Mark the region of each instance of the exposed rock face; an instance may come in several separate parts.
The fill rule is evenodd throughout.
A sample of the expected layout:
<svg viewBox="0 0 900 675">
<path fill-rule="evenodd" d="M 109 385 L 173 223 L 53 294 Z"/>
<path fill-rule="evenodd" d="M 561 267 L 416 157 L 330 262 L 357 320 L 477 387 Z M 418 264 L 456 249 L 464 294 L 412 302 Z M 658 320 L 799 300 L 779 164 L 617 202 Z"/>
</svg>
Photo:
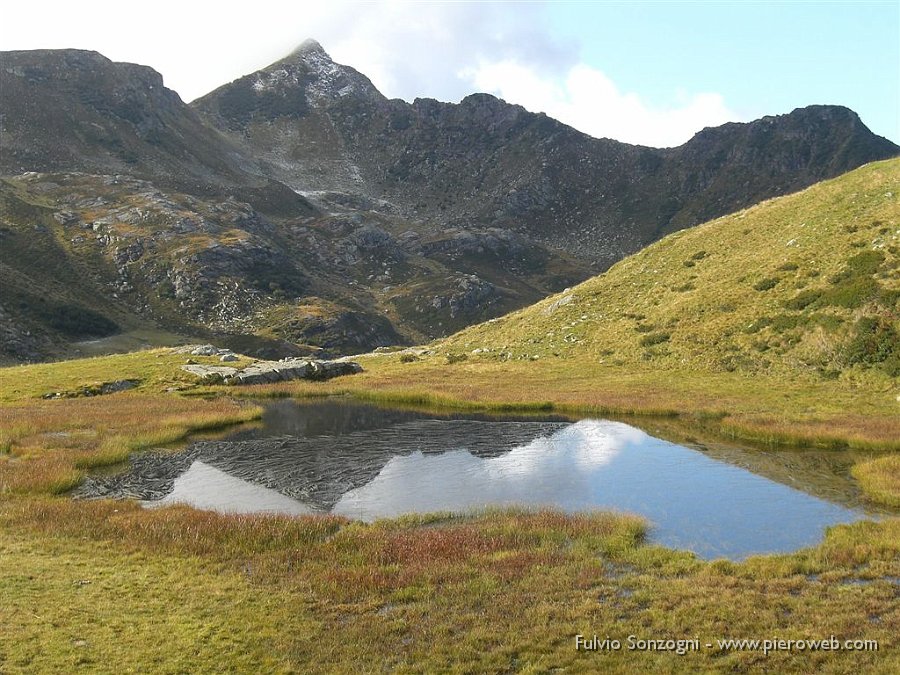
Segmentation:
<svg viewBox="0 0 900 675">
<path fill-rule="evenodd" d="M 3 53 L 0 69 L 0 172 L 9 178 L 0 181 L 0 361 L 27 360 L 72 354 L 72 341 L 108 336 L 135 325 L 151 325 L 212 341 L 223 335 L 260 342 L 259 354 L 355 353 L 388 344 L 419 343 L 516 309 L 580 281 L 669 232 L 900 152 L 897 146 L 870 133 L 851 110 L 817 105 L 780 116 L 704 130 L 680 148 L 656 149 L 591 138 L 552 119 L 481 93 L 454 104 L 419 98 L 412 104 L 384 98 L 363 74 L 332 61 L 319 44 L 310 40 L 284 59 L 185 105 L 151 68 L 113 62 L 94 52 L 71 50 Z"/>
<path fill-rule="evenodd" d="M 4 52 L 0 72 L 3 155 L 1 162 L 4 173 L 19 173 L 32 170 L 84 169 L 108 173 L 133 173 L 207 182 L 250 183 L 252 174 L 258 174 L 254 162 L 207 125 L 171 90 L 166 88 L 159 73 L 146 66 L 112 62 L 96 52 L 77 50 Z"/>
<path fill-rule="evenodd" d="M 0 305 L 0 355 L 12 360 L 26 362 L 39 360 L 46 352 L 49 346 L 49 340 L 45 337 L 36 336 L 20 322 L 15 320 Z"/>
<path fill-rule="evenodd" d="M 554 120 L 484 94 L 472 94 L 456 105 L 422 98 L 411 104 L 382 97 L 366 78 L 351 68 L 335 64 L 318 44 L 310 43 L 285 59 L 215 91 L 191 104 L 251 153 L 268 161 L 278 179 L 299 190 L 350 191 L 384 199 L 405 215 L 445 223 L 513 231 L 585 259 L 602 268 L 667 233 L 847 171 L 863 163 L 896 155 L 900 148 L 868 131 L 853 111 L 836 106 L 810 106 L 785 115 L 705 130 L 679 148 L 657 149 L 592 138 Z M 278 104 L 289 99 L 297 103 L 287 110 Z"/>
<path fill-rule="evenodd" d="M 336 308 L 324 315 L 300 311 L 296 313 L 289 323 L 279 329 L 279 335 L 297 342 L 308 342 L 333 352 L 341 351 L 357 353 L 381 346 L 399 344 L 404 340 L 386 318 L 367 312 Z"/>
<path fill-rule="evenodd" d="M 285 359 L 280 361 L 257 362 L 242 369 L 225 366 L 216 366 L 196 364 L 183 365 L 182 369 L 196 376 L 204 383 L 221 383 L 235 385 L 261 384 L 302 379 L 315 380 L 326 380 L 334 377 L 362 372 L 362 367 L 357 363 L 350 361 L 334 361 L 303 359 Z"/>
</svg>

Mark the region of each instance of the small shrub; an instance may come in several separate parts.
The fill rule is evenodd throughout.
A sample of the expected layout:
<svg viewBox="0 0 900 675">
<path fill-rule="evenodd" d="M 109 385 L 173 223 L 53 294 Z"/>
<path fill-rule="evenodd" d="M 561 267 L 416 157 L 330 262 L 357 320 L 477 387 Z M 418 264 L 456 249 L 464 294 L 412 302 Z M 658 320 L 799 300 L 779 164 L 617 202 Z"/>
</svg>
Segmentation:
<svg viewBox="0 0 900 675">
<path fill-rule="evenodd" d="M 843 270 L 829 279 L 831 283 L 836 284 L 847 279 L 855 277 L 870 276 L 876 273 L 883 262 L 885 257 L 883 252 L 879 251 L 866 251 L 849 258 Z"/>
<path fill-rule="evenodd" d="M 743 332 L 750 334 L 753 334 L 758 332 L 772 323 L 772 319 L 767 317 L 760 317 L 743 329 Z"/>
<path fill-rule="evenodd" d="M 824 328 L 826 331 L 833 332 L 839 328 L 843 322 L 842 318 L 836 316 L 824 314 L 817 314 L 815 318 L 816 323 Z"/>
<path fill-rule="evenodd" d="M 900 289 L 887 289 L 883 287 L 880 287 L 876 297 L 878 303 L 889 309 L 896 309 L 900 304 Z"/>
<path fill-rule="evenodd" d="M 750 371 L 754 371 L 758 369 L 760 365 L 753 359 L 740 354 L 731 354 L 718 361 L 718 365 L 727 372 L 734 372 L 739 370 Z"/>
<path fill-rule="evenodd" d="M 400 356 L 399 361 L 402 363 L 410 363 L 418 361 L 420 359 L 416 355 L 409 353 L 405 353 Z"/>
<path fill-rule="evenodd" d="M 812 289 L 803 291 L 793 298 L 786 301 L 784 305 L 787 309 L 796 310 L 802 310 L 812 305 L 820 300 L 823 292 L 819 290 Z"/>
<path fill-rule="evenodd" d="M 877 296 L 880 289 L 879 284 L 870 277 L 855 277 L 842 282 L 822 294 L 822 305 L 829 305 L 852 309 L 860 307 Z"/>
<path fill-rule="evenodd" d="M 849 363 L 872 367 L 877 366 L 893 377 L 900 375 L 900 336 L 886 317 L 861 317 L 854 327 L 854 334 L 847 346 L 846 352 Z"/>
<path fill-rule="evenodd" d="M 780 315 L 773 317 L 771 324 L 774 331 L 779 332 L 783 332 L 797 327 L 803 325 L 807 325 L 809 321 L 808 317 L 800 315 Z"/>
<path fill-rule="evenodd" d="M 640 346 L 648 347 L 666 342 L 670 340 L 670 333 L 666 332 L 659 332 L 655 333 L 651 333 L 642 337 L 639 342 Z"/>
<path fill-rule="evenodd" d="M 797 264 L 792 262 L 788 262 L 783 264 L 776 268 L 777 271 L 795 271 L 799 268 Z"/>
<path fill-rule="evenodd" d="M 450 365 L 465 361 L 467 360 L 467 355 L 460 353 L 447 353 L 446 356 L 446 364 Z"/>
<path fill-rule="evenodd" d="M 769 290 L 773 288 L 779 283 L 780 279 L 772 277 L 768 278 L 765 278 L 756 283 L 753 288 L 758 291 L 765 291 Z"/>
</svg>

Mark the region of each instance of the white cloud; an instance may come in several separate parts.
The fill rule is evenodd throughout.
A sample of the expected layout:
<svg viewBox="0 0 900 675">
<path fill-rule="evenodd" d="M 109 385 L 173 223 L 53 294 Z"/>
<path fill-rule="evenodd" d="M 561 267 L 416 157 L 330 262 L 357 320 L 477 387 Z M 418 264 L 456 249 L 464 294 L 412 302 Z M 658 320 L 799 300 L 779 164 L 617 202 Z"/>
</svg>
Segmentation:
<svg viewBox="0 0 900 675">
<path fill-rule="evenodd" d="M 579 61 L 579 44 L 561 41 L 549 27 L 547 2 L 415 2 L 392 0 L 377 2 L 258 0 L 220 0 L 216 3 L 158 0 L 151 11 L 137 10 L 130 5 L 99 0 L 46 0 L 40 3 L 10 3 L 0 24 L 0 50 L 74 47 L 97 50 L 113 60 L 147 64 L 163 74 L 166 84 L 188 101 L 283 57 L 306 38 L 317 38 L 336 61 L 352 66 L 369 77 L 384 94 L 410 101 L 418 96 L 453 101 L 481 89 L 536 111 L 543 111 L 591 135 L 659 146 L 681 143 L 704 126 L 738 119 L 717 94 L 693 94 L 665 109 L 651 108 L 635 93 L 623 92 L 599 70 Z"/>
<path fill-rule="evenodd" d="M 384 94 L 410 101 L 417 97 L 428 97 L 456 101 L 471 93 L 471 83 L 458 75 L 461 71 L 485 60 L 513 59 L 544 75 L 558 74 L 577 61 L 577 46 L 560 41 L 543 28 L 546 8 L 545 3 L 507 3 L 439 2 L 417 3 L 395 1 L 375 4 L 341 6 L 342 14 L 331 13 L 308 27 L 336 61 L 350 65 L 367 75 Z"/>
<path fill-rule="evenodd" d="M 104 0 L 45 0 L 39 3 L 13 3 L 4 8 L 4 21 L 0 22 L 0 49 L 77 48 L 95 50 L 114 60 L 147 64 L 163 74 L 166 84 L 188 101 L 234 79 L 273 63 L 309 37 L 318 40 L 336 61 L 349 65 L 369 76 L 386 95 L 411 100 L 420 95 L 455 101 L 467 94 L 468 83 L 457 77 L 457 72 L 482 60 L 513 58 L 541 72 L 554 71 L 577 60 L 577 46 L 562 43 L 544 29 L 546 2 L 417 2 L 390 0 L 375 2 L 288 0 L 219 0 L 215 3 L 159 0 L 150 9 Z"/>
<path fill-rule="evenodd" d="M 728 109 L 722 96 L 714 93 L 701 93 L 689 95 L 682 91 L 677 93 L 675 105 L 663 108 L 651 107 L 635 93 L 623 92 L 603 72 L 584 63 L 575 64 L 561 77 L 545 77 L 527 66 L 511 60 L 479 64 L 460 73 L 475 89 L 496 95 L 511 103 L 516 103 L 534 112 L 542 112 L 595 137 L 606 137 L 630 143 L 660 147 L 677 146 L 687 141 L 702 128 L 740 119 L 739 115 Z"/>
</svg>

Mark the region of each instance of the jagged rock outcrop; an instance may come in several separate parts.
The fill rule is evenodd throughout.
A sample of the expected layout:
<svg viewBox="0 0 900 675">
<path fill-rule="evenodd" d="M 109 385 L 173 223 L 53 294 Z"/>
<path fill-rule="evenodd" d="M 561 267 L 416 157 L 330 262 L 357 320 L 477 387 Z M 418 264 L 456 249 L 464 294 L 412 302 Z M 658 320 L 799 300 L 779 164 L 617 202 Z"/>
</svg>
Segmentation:
<svg viewBox="0 0 900 675">
<path fill-rule="evenodd" d="M 667 233 L 845 172 L 865 162 L 897 155 L 900 148 L 868 131 L 853 111 L 837 106 L 814 106 L 744 124 L 730 124 L 702 131 L 679 148 L 656 149 L 590 137 L 542 114 L 535 114 L 486 94 L 473 94 L 454 104 L 419 98 L 411 104 L 385 98 L 357 70 L 334 63 L 318 43 L 311 41 L 281 61 L 212 92 L 191 104 L 214 124 L 227 131 L 234 142 L 267 163 L 277 178 L 298 190 L 324 191 L 345 190 L 380 198 L 408 216 L 436 222 L 513 231 L 604 267 Z"/>
</svg>

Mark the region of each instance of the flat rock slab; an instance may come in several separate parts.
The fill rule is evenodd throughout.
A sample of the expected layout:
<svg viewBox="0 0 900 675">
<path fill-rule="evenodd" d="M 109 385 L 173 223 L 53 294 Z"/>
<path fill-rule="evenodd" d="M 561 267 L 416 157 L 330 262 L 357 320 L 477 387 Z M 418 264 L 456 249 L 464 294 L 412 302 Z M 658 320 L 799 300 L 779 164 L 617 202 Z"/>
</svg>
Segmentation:
<svg viewBox="0 0 900 675">
<path fill-rule="evenodd" d="M 214 382 L 221 381 L 232 377 L 238 373 L 238 369 L 233 367 L 192 364 L 182 366 L 183 370 L 192 374 L 204 381 Z"/>
<path fill-rule="evenodd" d="M 325 380 L 337 376 L 357 373 L 363 370 L 359 364 L 351 361 L 332 361 L 301 359 L 287 359 L 279 361 L 266 361 L 258 362 L 241 369 L 225 366 L 202 365 L 198 364 L 184 365 L 182 369 L 196 376 L 204 383 L 221 383 L 235 385 L 261 384 L 302 379 L 315 380 Z"/>
</svg>

